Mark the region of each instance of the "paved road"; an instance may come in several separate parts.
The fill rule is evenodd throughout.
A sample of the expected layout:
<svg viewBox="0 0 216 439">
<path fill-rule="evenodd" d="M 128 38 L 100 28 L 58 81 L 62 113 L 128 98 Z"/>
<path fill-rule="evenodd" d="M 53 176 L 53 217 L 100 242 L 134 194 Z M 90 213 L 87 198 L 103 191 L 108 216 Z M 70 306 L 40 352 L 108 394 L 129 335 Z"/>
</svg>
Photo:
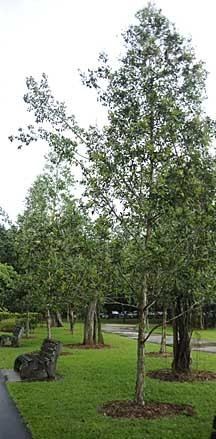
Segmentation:
<svg viewBox="0 0 216 439">
<path fill-rule="evenodd" d="M 6 388 L 4 375 L 0 372 L 0 439 L 31 439 L 31 434 L 27 430 L 17 409 L 14 403 L 10 397 Z"/>
<path fill-rule="evenodd" d="M 124 326 L 120 324 L 114 324 L 116 325 L 109 324 L 105 324 L 102 328 L 104 332 L 109 332 L 137 340 L 138 332 L 135 327 L 126 325 Z M 197 350 L 205 352 L 214 353 L 216 353 L 216 340 L 215 343 L 209 340 L 203 340 L 205 339 L 199 340 L 193 337 L 192 342 L 192 350 Z M 161 340 L 161 336 L 156 334 L 154 334 L 149 337 L 148 341 L 152 343 L 160 344 Z M 167 336 L 167 345 L 172 346 L 173 342 L 173 337 L 171 336 Z"/>
</svg>

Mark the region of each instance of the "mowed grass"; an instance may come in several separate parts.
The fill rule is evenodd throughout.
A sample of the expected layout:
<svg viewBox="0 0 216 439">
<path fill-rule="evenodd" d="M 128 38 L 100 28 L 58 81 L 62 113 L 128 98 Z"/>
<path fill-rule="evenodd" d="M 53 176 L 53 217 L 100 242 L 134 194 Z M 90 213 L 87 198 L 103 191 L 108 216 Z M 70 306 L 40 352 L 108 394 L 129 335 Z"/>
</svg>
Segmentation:
<svg viewBox="0 0 216 439">
<path fill-rule="evenodd" d="M 211 342 L 215 342 L 216 344 L 216 329 L 214 328 L 207 328 L 209 329 L 204 329 L 202 330 L 198 329 L 194 329 L 192 335 L 192 339 L 193 337 L 194 341 L 207 340 Z M 166 329 L 167 335 L 172 335 L 173 333 L 173 331 L 172 326 L 167 326 L 167 331 Z M 154 332 L 154 334 L 161 334 L 161 329 L 159 326 Z M 150 329 L 155 325 L 150 324 Z"/>
<path fill-rule="evenodd" d="M 104 402 L 112 400 L 133 399 L 136 363 L 136 342 L 120 336 L 105 334 L 105 342 L 113 346 L 102 350 L 83 350 L 63 348 L 72 354 L 60 357 L 58 363 L 58 372 L 63 378 L 54 382 L 8 383 L 9 390 L 27 424 L 32 432 L 33 439 L 132 439 L 181 439 L 209 439 L 212 428 L 212 421 L 216 411 L 216 381 L 197 383 L 168 383 L 146 378 L 145 392 L 147 400 L 191 404 L 195 407 L 196 413 L 195 417 L 180 416 L 163 418 L 155 420 L 143 420 L 113 419 L 105 416 L 97 410 Z M 22 347 L 16 349 L 12 348 L 0 348 L 0 368 L 12 368 L 15 359 L 18 354 L 39 349 L 45 334 L 45 329 L 39 328 L 35 333 L 35 339 L 22 339 Z M 216 354 L 208 354 L 194 351 L 194 368 L 216 371 Z M 75 336 L 71 336 L 67 327 L 53 330 L 53 337 L 65 343 L 81 342 L 81 325 L 76 325 Z M 163 368 L 170 366 L 171 358 L 162 359 L 147 357 L 146 362 L 147 371 Z M 148 350 L 158 350 L 158 346 L 148 344 Z"/>
</svg>

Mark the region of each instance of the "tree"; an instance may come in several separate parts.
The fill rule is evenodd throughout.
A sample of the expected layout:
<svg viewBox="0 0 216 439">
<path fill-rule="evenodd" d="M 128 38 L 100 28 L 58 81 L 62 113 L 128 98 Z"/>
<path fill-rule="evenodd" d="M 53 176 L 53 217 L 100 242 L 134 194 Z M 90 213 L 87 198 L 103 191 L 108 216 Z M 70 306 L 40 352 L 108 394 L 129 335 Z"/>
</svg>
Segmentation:
<svg viewBox="0 0 216 439">
<path fill-rule="evenodd" d="M 43 174 L 37 178 L 30 191 L 26 203 L 26 209 L 24 213 L 19 219 L 19 224 L 17 242 L 17 250 L 22 271 L 23 293 L 23 301 L 28 309 L 31 303 L 38 309 L 46 311 L 49 337 L 51 337 L 51 317 L 56 319 L 61 311 L 69 307 L 71 317 L 70 321 L 71 333 L 73 329 L 73 311 L 88 301 L 88 292 L 83 291 L 83 283 L 85 278 L 85 263 L 88 267 L 88 262 L 85 257 L 86 243 L 85 245 L 84 227 L 87 223 L 87 219 L 72 194 L 74 181 L 67 163 L 59 163 L 56 156 L 52 153 L 48 158 Z"/>
<path fill-rule="evenodd" d="M 195 160 L 191 164 L 190 169 L 186 169 L 180 187 L 184 194 L 187 190 L 193 197 L 186 197 L 181 201 L 175 198 L 173 206 L 166 215 L 165 220 L 156 231 L 155 240 L 157 244 L 157 249 L 160 253 L 162 268 L 166 275 L 162 304 L 171 309 L 174 316 L 180 317 L 173 319 L 174 350 L 173 372 L 190 372 L 191 362 L 191 348 L 190 344 L 194 323 L 193 314 L 191 310 L 195 304 L 202 304 L 203 300 L 212 295 L 214 283 L 214 269 L 212 272 L 212 263 L 214 266 L 215 216 L 215 208 L 214 204 L 215 196 L 215 162 L 206 158 L 198 167 Z"/>
<path fill-rule="evenodd" d="M 198 211 L 202 211 L 202 217 L 206 217 L 202 204 L 204 190 L 207 186 L 211 207 L 213 194 L 211 185 L 207 182 L 213 172 L 210 168 L 204 184 L 201 173 L 202 165 L 210 163 L 207 150 L 214 134 L 214 123 L 202 112 L 202 102 L 204 97 L 206 72 L 202 62 L 198 62 L 189 42 L 179 35 L 175 29 L 161 13 L 150 5 L 137 14 L 138 25 L 131 26 L 124 35 L 125 53 L 119 61 L 119 67 L 115 70 L 110 69 L 106 54 L 100 55 L 100 65 L 96 71 L 90 71 L 87 76 L 83 75 L 83 80 L 86 85 L 96 89 L 100 100 L 108 109 L 108 125 L 102 130 L 92 128 L 89 134 L 88 151 L 90 163 L 85 173 L 93 203 L 100 210 L 115 218 L 137 247 L 136 253 L 140 255 L 133 269 L 140 274 L 131 284 L 135 286 L 139 312 L 139 323 L 137 373 L 135 400 L 138 404 L 143 404 L 144 360 L 144 352 L 146 336 L 146 313 L 149 306 L 148 298 L 151 287 L 150 280 L 153 274 L 164 273 L 159 276 L 161 285 L 170 271 L 163 273 L 163 264 L 157 251 L 157 241 L 153 238 L 169 216 L 172 210 L 176 211 L 184 204 L 187 208 L 181 212 L 180 224 L 187 223 L 190 230 L 195 227 L 194 218 Z M 193 277 L 190 272 L 190 280 L 183 292 L 175 291 L 176 304 L 180 301 L 182 315 L 189 316 L 189 310 L 195 298 L 187 299 L 188 287 Z M 210 250 L 201 233 L 200 247 Z M 196 290 L 200 287 L 199 271 L 196 267 Z M 206 266 L 209 252 L 207 251 L 205 261 Z M 178 268 L 179 262 L 178 256 L 176 263 Z M 184 248 L 189 257 L 188 249 Z"/>
<path fill-rule="evenodd" d="M 16 293 L 18 287 L 19 281 L 19 277 L 17 273 L 12 266 L 9 265 L 5 263 L 5 264 L 0 263 L 0 309 L 4 308 L 11 309 L 12 306 L 13 308 L 13 302 L 15 301 Z"/>
<path fill-rule="evenodd" d="M 103 334 L 102 334 L 100 318 L 101 305 L 105 300 L 112 287 L 112 281 L 113 265 L 111 255 L 111 245 L 110 224 L 106 217 L 100 216 L 94 222 L 90 220 L 86 229 L 85 264 L 86 270 L 84 279 L 84 283 L 86 286 L 88 300 L 86 310 L 84 324 L 84 333 L 83 344 L 93 345 L 94 344 L 104 344 Z"/>
<path fill-rule="evenodd" d="M 51 311 L 57 311 L 61 303 L 61 291 L 59 285 L 61 281 L 61 270 L 60 257 L 62 232 L 59 227 L 59 218 L 62 206 L 67 198 L 67 191 L 70 191 L 70 173 L 66 178 L 67 169 L 56 168 L 52 163 L 48 163 L 45 170 L 44 174 L 38 177 L 30 190 L 26 203 L 26 210 L 23 215 L 19 217 L 19 228 L 17 238 L 17 249 L 20 265 L 22 272 L 22 278 L 25 285 L 24 290 L 28 293 L 23 297 L 28 310 L 31 303 L 43 310 L 47 311 L 49 335 L 50 337 L 50 325 Z"/>
<path fill-rule="evenodd" d="M 14 242 L 16 234 L 16 228 L 11 222 L 6 212 L 1 208 L 0 209 L 0 262 L 2 263 L 6 263 L 15 267 L 16 269 L 16 257 L 15 253 Z"/>
</svg>

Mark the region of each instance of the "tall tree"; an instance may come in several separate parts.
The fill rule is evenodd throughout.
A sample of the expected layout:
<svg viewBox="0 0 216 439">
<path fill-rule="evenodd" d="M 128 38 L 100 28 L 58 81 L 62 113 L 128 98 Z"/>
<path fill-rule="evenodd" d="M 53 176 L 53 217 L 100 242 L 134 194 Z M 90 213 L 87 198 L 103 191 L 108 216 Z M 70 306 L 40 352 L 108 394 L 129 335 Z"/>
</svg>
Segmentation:
<svg viewBox="0 0 216 439">
<path fill-rule="evenodd" d="M 150 279 L 153 273 L 158 271 L 162 261 L 156 251 L 157 243 L 154 238 L 155 234 L 160 228 L 161 222 L 165 223 L 172 209 L 176 210 L 184 205 L 181 215 L 181 225 L 184 220 L 193 230 L 195 213 L 202 208 L 202 199 L 205 187 L 208 191 L 208 197 L 212 206 L 212 186 L 207 184 L 213 170 L 206 165 L 210 163 L 207 149 L 214 134 L 214 123 L 202 112 L 202 104 L 205 93 L 206 72 L 202 62 L 197 61 L 190 43 L 177 33 L 174 26 L 157 10 L 150 5 L 137 13 L 137 24 L 130 27 L 124 35 L 125 53 L 119 61 L 119 67 L 115 70 L 110 68 L 106 54 L 100 55 L 100 65 L 96 71 L 90 71 L 87 76 L 83 75 L 83 80 L 86 85 L 96 89 L 100 100 L 108 109 L 108 124 L 102 131 L 92 128 L 89 134 L 88 152 L 90 161 L 89 167 L 85 171 L 89 186 L 89 193 L 97 209 L 113 216 L 137 246 L 137 251 L 140 256 L 135 268 L 140 272 L 139 287 L 135 281 L 139 313 L 139 328 L 137 358 L 137 376 L 135 394 L 135 400 L 139 405 L 144 403 L 143 389 L 144 377 L 144 355 L 146 335 L 146 313 L 149 305 L 148 296 L 151 291 Z M 190 284 L 186 284 L 182 301 L 178 290 L 176 301 L 181 301 L 181 311 L 187 315 L 191 304 L 189 299 L 185 299 Z M 208 172 L 205 185 L 202 181 L 201 169 L 204 164 Z M 200 236 L 200 246 L 208 247 Z M 205 217 L 205 209 L 201 214 Z"/>
</svg>

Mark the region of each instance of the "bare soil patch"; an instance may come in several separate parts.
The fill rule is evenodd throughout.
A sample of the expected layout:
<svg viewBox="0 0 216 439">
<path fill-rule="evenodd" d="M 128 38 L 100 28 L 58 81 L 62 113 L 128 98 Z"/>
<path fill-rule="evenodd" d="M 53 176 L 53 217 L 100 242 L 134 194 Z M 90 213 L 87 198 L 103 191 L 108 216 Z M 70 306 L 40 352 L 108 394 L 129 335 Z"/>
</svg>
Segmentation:
<svg viewBox="0 0 216 439">
<path fill-rule="evenodd" d="M 174 416 L 182 414 L 182 415 L 191 416 L 195 415 L 194 408 L 190 405 L 175 404 L 158 402 L 148 402 L 143 406 L 139 406 L 133 401 L 111 401 L 104 404 L 99 410 L 101 412 L 106 416 L 110 416 L 114 418 L 123 418 L 152 419 L 169 416 Z"/>
<path fill-rule="evenodd" d="M 177 382 L 186 382 L 201 381 L 205 381 L 216 380 L 216 374 L 215 372 L 207 371 L 192 371 L 189 373 L 173 373 L 171 369 L 161 369 L 155 371 L 149 372 L 148 371 L 147 376 L 164 381 Z"/>
<path fill-rule="evenodd" d="M 107 344 L 99 344 L 89 345 L 85 345 L 81 343 L 76 343 L 74 344 L 64 344 L 64 348 L 65 347 L 73 349 L 98 349 L 111 348 L 111 345 Z"/>
</svg>

